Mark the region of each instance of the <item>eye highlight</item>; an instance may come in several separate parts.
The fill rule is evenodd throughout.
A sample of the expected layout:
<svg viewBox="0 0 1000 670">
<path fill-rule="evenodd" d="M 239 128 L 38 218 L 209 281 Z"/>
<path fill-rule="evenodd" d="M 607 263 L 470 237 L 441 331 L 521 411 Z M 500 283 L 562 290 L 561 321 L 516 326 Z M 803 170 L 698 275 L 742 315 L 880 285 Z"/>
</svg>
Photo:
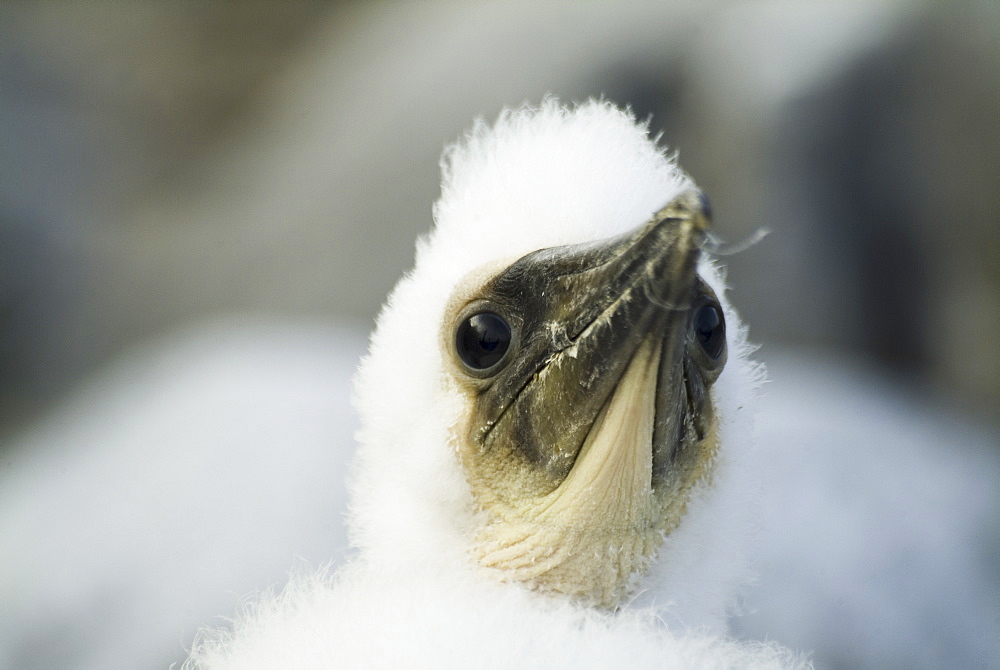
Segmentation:
<svg viewBox="0 0 1000 670">
<path fill-rule="evenodd" d="M 479 372 L 489 370 L 501 362 L 509 348 L 512 336 L 509 324 L 499 315 L 493 312 L 486 311 L 469 316 L 458 327 L 455 338 L 456 351 L 463 363 L 473 370 Z"/>
<path fill-rule="evenodd" d="M 693 319 L 693 336 L 708 357 L 714 360 L 718 360 L 724 350 L 726 342 L 725 322 L 721 308 L 716 302 L 706 302 L 697 309 Z"/>
</svg>

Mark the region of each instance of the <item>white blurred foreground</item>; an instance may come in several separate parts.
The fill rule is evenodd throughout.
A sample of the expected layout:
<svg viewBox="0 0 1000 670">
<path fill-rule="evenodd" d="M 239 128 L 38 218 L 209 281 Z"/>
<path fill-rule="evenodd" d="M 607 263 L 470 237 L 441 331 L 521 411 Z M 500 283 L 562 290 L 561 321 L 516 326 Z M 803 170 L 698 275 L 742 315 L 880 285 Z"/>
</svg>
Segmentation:
<svg viewBox="0 0 1000 670">
<path fill-rule="evenodd" d="M 794 648 L 814 649 L 817 668 L 1000 668 L 1000 462 L 996 435 L 958 415 L 950 415 L 908 395 L 904 389 L 851 361 L 788 354 L 768 358 L 769 378 L 757 425 L 762 469 L 764 527 L 758 537 L 756 562 L 761 581 L 747 592 L 748 616 L 732 619 L 734 631 L 753 637 L 771 636 Z"/>
<path fill-rule="evenodd" d="M 197 627 L 223 625 L 245 595 L 284 582 L 291 568 L 343 561 L 346 545 L 342 521 L 355 420 L 349 408 L 349 380 L 364 346 L 364 333 L 332 324 L 221 320 L 165 338 L 118 361 L 10 447 L 0 472 L 0 667 L 37 668 L 163 667 L 184 657 Z M 798 355 L 769 357 L 771 379 L 759 424 L 764 522 L 755 554 L 762 578 L 747 594 L 747 615 L 733 620 L 735 633 L 813 652 L 818 667 L 1000 667 L 1000 616 L 997 567 L 1000 464 L 993 435 L 908 399 L 887 381 L 850 365 Z"/>
<path fill-rule="evenodd" d="M 166 338 L 117 362 L 7 452 L 0 483 L 0 668 L 161 668 L 182 657 L 198 626 L 223 624 L 218 615 L 232 614 L 240 597 L 271 584 L 281 585 L 297 561 L 317 566 L 342 556 L 346 543 L 343 525 L 345 464 L 353 450 L 354 419 L 349 408 L 349 380 L 363 348 L 364 334 L 330 325 L 241 322 L 214 323 Z"/>
</svg>

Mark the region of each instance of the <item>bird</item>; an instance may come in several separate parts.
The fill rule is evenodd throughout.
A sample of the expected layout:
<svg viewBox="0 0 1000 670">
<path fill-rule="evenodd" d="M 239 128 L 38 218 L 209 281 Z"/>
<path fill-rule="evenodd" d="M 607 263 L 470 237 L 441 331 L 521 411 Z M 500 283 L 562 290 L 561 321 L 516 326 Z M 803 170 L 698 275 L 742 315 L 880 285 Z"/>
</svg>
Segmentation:
<svg viewBox="0 0 1000 670">
<path fill-rule="evenodd" d="M 731 639 L 725 626 L 750 569 L 740 550 L 754 526 L 751 425 L 753 404 L 765 372 L 751 357 L 753 348 L 726 294 L 723 270 L 711 256 L 709 201 L 633 113 L 601 98 L 569 106 L 550 96 L 538 104 L 505 109 L 492 124 L 481 119 L 443 154 L 441 195 L 433 207 L 433 229 L 417 241 L 415 263 L 387 298 L 355 378 L 354 403 L 360 418 L 359 446 L 350 481 L 349 535 L 355 554 L 340 569 L 294 575 L 283 591 L 247 601 L 232 628 L 201 633 L 184 668 L 304 667 L 605 667 L 626 662 L 636 667 L 809 667 L 808 659 L 776 643 Z"/>
</svg>

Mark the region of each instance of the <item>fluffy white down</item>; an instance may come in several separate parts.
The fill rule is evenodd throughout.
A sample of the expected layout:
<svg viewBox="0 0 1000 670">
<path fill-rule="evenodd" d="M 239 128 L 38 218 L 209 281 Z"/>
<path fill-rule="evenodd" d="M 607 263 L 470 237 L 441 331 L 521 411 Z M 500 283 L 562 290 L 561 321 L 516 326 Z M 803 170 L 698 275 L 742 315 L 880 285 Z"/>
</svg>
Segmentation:
<svg viewBox="0 0 1000 670">
<path fill-rule="evenodd" d="M 807 664 L 780 646 L 737 642 L 721 637 L 739 587 L 748 577 L 741 550 L 753 525 L 749 408 L 762 372 L 748 360 L 743 328 L 725 299 L 722 274 L 705 260 L 699 270 L 721 297 L 730 332 L 730 361 L 715 387 L 723 444 L 714 477 L 696 491 L 682 525 L 666 539 L 655 568 L 641 580 L 634 602 L 616 615 L 596 613 L 527 592 L 517 585 L 495 585 L 470 565 L 467 556 L 476 521 L 470 493 L 449 440 L 449 430 L 461 410 L 460 399 L 444 374 L 439 348 L 441 318 L 453 289 L 465 275 L 490 262 L 511 260 L 539 248 L 605 238 L 633 228 L 692 183 L 630 114 L 604 102 L 590 102 L 570 110 L 549 99 L 539 107 L 505 111 L 492 127 L 479 121 L 461 142 L 444 152 L 442 194 L 434 209 L 434 230 L 418 243 L 415 268 L 396 287 L 383 310 L 355 383 L 355 403 L 361 417 L 360 446 L 351 488 L 350 536 L 360 553 L 333 577 L 299 577 L 281 594 L 250 605 L 228 635 L 200 638 L 187 667 L 235 668 L 262 667 L 613 667 L 794 667 Z"/>
<path fill-rule="evenodd" d="M 666 631 L 650 612 L 634 612 L 612 617 L 541 599 L 522 590 L 463 580 L 420 581 L 399 573 L 376 572 L 353 566 L 331 578 L 316 576 L 294 580 L 281 596 L 250 606 L 237 637 L 204 644 L 197 651 L 197 667 L 239 670 L 250 668 L 474 668 L 481 670 L 523 668 L 730 668 L 763 669 L 807 666 L 804 662 L 780 645 L 722 639 L 702 634 Z"/>
</svg>

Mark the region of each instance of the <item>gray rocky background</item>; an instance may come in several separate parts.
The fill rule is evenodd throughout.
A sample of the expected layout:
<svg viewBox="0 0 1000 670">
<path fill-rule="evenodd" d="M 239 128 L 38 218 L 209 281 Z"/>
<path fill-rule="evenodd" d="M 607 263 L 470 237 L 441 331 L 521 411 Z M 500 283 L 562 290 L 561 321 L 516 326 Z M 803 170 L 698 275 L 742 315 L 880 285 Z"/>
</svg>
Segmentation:
<svg viewBox="0 0 1000 670">
<path fill-rule="evenodd" d="M 712 198 L 720 236 L 735 243 L 766 226 L 771 237 L 729 261 L 739 303 L 759 342 L 845 348 L 991 419 L 1000 407 L 1000 262 L 1000 7 L 995 3 L 848 2 L 632 3 L 627 10 L 607 4 L 349 3 L 9 3 L 0 10 L 0 385 L 5 428 L 132 342 L 207 314 L 245 310 L 343 316 L 368 323 L 396 278 L 411 263 L 413 238 L 429 226 L 440 150 L 478 115 L 493 118 L 503 105 L 538 100 L 548 92 L 570 100 L 602 95 L 628 105 L 651 123 Z"/>
</svg>

